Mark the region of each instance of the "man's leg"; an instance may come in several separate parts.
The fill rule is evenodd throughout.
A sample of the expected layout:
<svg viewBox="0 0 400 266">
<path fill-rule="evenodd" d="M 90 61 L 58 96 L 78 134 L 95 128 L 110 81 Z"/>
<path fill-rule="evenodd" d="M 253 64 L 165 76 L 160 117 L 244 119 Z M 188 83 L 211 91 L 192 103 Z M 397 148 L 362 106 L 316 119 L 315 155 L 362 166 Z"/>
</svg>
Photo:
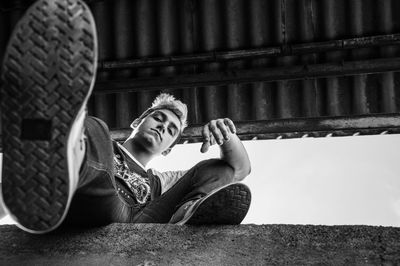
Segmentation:
<svg viewBox="0 0 400 266">
<path fill-rule="evenodd" d="M 26 13 L 17 25 L 10 39 L 4 58 L 1 76 L 3 86 L 1 90 L 3 153 L 3 180 L 2 188 L 5 205 L 9 213 L 16 221 L 19 227 L 31 233 L 46 233 L 58 227 L 66 216 L 72 197 L 78 183 L 80 144 L 86 112 L 86 104 L 94 84 L 97 59 L 97 44 L 94 20 L 87 5 L 78 0 L 42 0 L 35 3 Z"/>
<path fill-rule="evenodd" d="M 172 216 L 181 205 L 187 202 L 205 197 L 207 194 L 215 190 L 233 182 L 233 169 L 224 161 L 217 159 L 210 159 L 199 163 L 187 172 L 176 184 L 163 194 L 149 203 L 145 208 L 134 217 L 131 222 L 140 223 L 168 223 Z"/>
<path fill-rule="evenodd" d="M 86 148 L 86 155 L 80 171 L 78 186 L 71 203 L 71 207 L 65 221 L 65 225 L 82 226 L 89 227 L 94 226 L 105 225 L 114 222 L 124 221 L 129 214 L 129 210 L 125 210 L 123 202 L 119 198 L 116 189 L 115 178 L 113 172 L 113 151 L 112 142 L 107 125 L 99 119 L 94 117 L 88 117 L 85 122 Z"/>
</svg>

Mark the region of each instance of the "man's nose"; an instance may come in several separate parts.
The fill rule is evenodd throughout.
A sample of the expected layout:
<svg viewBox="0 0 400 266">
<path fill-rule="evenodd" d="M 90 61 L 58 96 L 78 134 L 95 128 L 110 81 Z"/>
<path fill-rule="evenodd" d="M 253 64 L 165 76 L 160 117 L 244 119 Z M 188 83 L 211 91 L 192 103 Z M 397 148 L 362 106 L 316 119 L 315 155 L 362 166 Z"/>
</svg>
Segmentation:
<svg viewBox="0 0 400 266">
<path fill-rule="evenodd" d="M 162 133 L 164 133 L 166 129 L 166 125 L 163 123 L 162 123 L 158 125 L 158 127 Z"/>
</svg>

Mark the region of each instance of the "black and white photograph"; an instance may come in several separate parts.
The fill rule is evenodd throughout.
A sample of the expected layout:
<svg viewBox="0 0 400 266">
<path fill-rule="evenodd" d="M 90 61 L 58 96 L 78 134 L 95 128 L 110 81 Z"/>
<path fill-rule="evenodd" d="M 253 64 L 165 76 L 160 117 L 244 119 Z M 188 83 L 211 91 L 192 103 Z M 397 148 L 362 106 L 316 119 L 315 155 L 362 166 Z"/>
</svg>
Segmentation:
<svg viewBox="0 0 400 266">
<path fill-rule="evenodd" d="M 0 265 L 127 265 L 131 266 L 188 265 L 400 265 L 400 1 L 394 0 L 4 0 L 0 5 Z"/>
</svg>

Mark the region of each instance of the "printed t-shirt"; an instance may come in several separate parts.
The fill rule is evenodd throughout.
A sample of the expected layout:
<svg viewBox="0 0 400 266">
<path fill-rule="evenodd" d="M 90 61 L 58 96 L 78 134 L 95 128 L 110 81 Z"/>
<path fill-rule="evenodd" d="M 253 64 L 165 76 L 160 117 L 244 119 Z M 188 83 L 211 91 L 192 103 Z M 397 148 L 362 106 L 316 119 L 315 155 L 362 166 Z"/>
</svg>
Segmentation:
<svg viewBox="0 0 400 266">
<path fill-rule="evenodd" d="M 183 175 L 187 173 L 187 170 L 179 171 L 173 171 L 161 172 L 151 169 L 146 170 L 144 166 L 138 161 L 120 144 L 116 142 L 113 142 L 114 148 L 114 163 L 115 177 L 122 182 L 129 188 L 130 196 L 139 204 L 144 204 L 148 201 L 156 198 L 171 188 Z"/>
</svg>

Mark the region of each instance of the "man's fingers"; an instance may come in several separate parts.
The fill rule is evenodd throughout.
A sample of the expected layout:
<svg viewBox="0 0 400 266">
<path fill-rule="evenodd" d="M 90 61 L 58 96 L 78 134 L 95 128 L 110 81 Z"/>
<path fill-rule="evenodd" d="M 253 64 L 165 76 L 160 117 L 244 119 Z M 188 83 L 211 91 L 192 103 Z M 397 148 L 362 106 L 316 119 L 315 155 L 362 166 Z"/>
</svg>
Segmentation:
<svg viewBox="0 0 400 266">
<path fill-rule="evenodd" d="M 210 143 L 208 142 L 203 142 L 202 146 L 201 147 L 201 151 L 200 149 L 201 153 L 203 153 L 207 152 L 210 146 Z"/>
<path fill-rule="evenodd" d="M 203 141 L 203 143 L 201 147 L 201 150 L 199 150 L 203 153 L 207 152 L 211 146 L 216 144 L 216 141 L 214 137 L 212 136 L 214 135 L 210 135 L 209 140 L 210 141 Z"/>
<path fill-rule="evenodd" d="M 228 118 L 212 120 L 203 127 L 202 132 L 203 139 L 203 143 L 201 147 L 201 153 L 208 151 L 209 147 L 217 143 L 217 144 L 222 145 L 225 141 L 229 141 L 231 133 L 236 134 L 236 128 L 233 122 Z"/>
<path fill-rule="evenodd" d="M 210 142 L 209 140 L 210 146 L 217 144 L 217 143 L 213 135 L 210 136 Z"/>
<path fill-rule="evenodd" d="M 230 130 L 233 134 L 236 134 L 236 128 L 232 120 L 228 118 L 225 118 L 224 121 L 225 124 L 228 125 L 228 126 Z"/>
<path fill-rule="evenodd" d="M 210 130 L 216 141 L 219 145 L 222 145 L 223 143 L 223 137 L 220 130 L 217 126 L 217 124 L 215 120 L 214 120 L 210 122 Z"/>
<path fill-rule="evenodd" d="M 228 129 L 223 120 L 218 120 L 217 123 L 217 125 L 225 140 L 228 141 L 229 139 L 229 133 Z"/>
<path fill-rule="evenodd" d="M 202 146 L 200 151 L 203 153 L 207 152 L 210 146 L 210 133 L 208 124 L 204 126 L 202 130 L 203 142 Z"/>
<path fill-rule="evenodd" d="M 210 139 L 210 133 L 208 124 L 204 126 L 202 130 L 203 142 L 208 142 Z"/>
</svg>

